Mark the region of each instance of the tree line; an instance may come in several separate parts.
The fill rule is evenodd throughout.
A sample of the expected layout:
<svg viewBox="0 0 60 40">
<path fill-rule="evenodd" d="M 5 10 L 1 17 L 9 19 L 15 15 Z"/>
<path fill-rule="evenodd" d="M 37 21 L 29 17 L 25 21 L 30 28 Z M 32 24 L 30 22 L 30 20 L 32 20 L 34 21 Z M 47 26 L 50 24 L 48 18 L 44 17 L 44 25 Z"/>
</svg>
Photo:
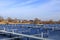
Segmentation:
<svg viewBox="0 0 60 40">
<path fill-rule="evenodd" d="M 53 19 L 46 21 L 48 20 L 44 21 L 40 20 L 41 19 L 36 18 L 32 20 L 23 20 L 15 18 L 13 19 L 9 17 L 5 19 L 1 16 L 0 17 L 0 24 L 2 22 L 7 24 L 12 23 L 16 23 L 27 24 L 60 24 L 60 20 L 56 21 L 51 20 Z"/>
</svg>

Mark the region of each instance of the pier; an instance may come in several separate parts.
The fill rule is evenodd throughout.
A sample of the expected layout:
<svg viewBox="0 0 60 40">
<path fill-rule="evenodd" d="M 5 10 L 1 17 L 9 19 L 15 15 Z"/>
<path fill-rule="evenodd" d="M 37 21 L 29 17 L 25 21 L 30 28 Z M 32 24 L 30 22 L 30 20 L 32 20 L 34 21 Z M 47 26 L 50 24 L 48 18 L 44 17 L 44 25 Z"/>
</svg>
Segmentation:
<svg viewBox="0 0 60 40">
<path fill-rule="evenodd" d="M 27 26 L 27 29 L 28 27 L 30 31 L 32 29 L 30 28 L 36 29 L 37 28 L 42 28 L 42 30 L 45 29 L 47 29 L 48 31 L 47 33 L 44 33 L 43 30 L 40 34 L 39 31 L 39 29 L 37 31 L 39 34 L 35 34 L 31 35 L 20 33 L 14 31 L 18 29 L 13 29 L 11 30 L 10 28 L 11 31 L 6 30 L 8 26 L 9 27 L 13 27 L 11 28 L 16 27 L 16 26 L 11 25 L 13 26 L 8 25 L 7 27 L 3 26 L 2 27 L 0 30 L 0 34 L 8 34 L 17 35 L 18 37 L 6 38 L 6 40 L 8 39 L 19 38 L 20 35 L 20 38 L 23 37 L 36 39 L 41 40 L 41 39 L 44 40 L 48 40 L 48 39 L 43 37 L 44 35 L 45 34 L 49 34 L 49 31 L 49 29 L 53 31 L 56 30 L 60 30 L 60 28 L 56 27 L 49 27 L 39 26 L 41 27 L 37 26 L 39 27 L 35 26 L 37 27 L 32 26 L 34 27 L 30 26 Z M 25 27 L 24 26 L 20 26 L 22 29 L 22 31 Z M 29 31 L 27 30 L 25 31 L 23 32 L 25 32 Z M 40 36 L 35 36 L 38 35 Z M 4 40 L 4 39 L 3 38 L 3 40 Z"/>
<path fill-rule="evenodd" d="M 49 29 L 53 30 L 52 31 L 56 30 L 60 30 L 60 28 L 56 27 L 43 27 L 43 28 L 48 30 Z"/>
<path fill-rule="evenodd" d="M 20 36 L 32 38 L 36 39 L 40 39 L 45 40 L 47 38 L 43 38 L 43 34 L 42 32 L 42 37 L 37 37 L 33 35 L 29 35 L 25 34 L 15 33 L 13 29 L 12 32 L 5 31 L 5 27 L 4 30 L 0 30 L 0 32 L 10 34 L 12 34 Z"/>
</svg>

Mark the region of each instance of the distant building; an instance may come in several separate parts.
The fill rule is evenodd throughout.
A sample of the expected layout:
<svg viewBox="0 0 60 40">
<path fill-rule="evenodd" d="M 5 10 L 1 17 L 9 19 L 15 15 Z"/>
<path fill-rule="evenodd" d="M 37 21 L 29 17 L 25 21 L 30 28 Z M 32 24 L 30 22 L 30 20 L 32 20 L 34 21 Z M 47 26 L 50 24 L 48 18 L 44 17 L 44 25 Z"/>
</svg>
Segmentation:
<svg viewBox="0 0 60 40">
<path fill-rule="evenodd" d="M 31 23 L 27 20 L 22 20 L 22 23 L 29 24 Z"/>
</svg>

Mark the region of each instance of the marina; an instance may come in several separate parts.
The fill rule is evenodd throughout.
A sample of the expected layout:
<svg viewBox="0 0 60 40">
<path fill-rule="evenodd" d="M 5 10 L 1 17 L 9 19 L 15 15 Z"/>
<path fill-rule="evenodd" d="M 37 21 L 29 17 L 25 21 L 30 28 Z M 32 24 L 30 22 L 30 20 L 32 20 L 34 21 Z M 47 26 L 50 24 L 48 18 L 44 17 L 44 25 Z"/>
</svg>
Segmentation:
<svg viewBox="0 0 60 40">
<path fill-rule="evenodd" d="M 6 36 L 8 38 L 4 38 L 2 39 L 1 37 L 1 40 L 12 40 L 13 38 L 13 40 L 17 39 L 22 40 L 50 40 L 55 38 L 50 38 L 51 35 L 55 33 L 57 36 L 59 34 L 60 36 L 59 32 L 60 34 L 60 24 L 46 24 L 41 25 L 31 24 L 12 24 L 14 25 L 10 24 L 6 25 L 8 24 L 0 24 L 0 35 Z M 56 26 L 58 25 L 58 27 Z M 55 40 L 57 40 L 56 38 Z"/>
<path fill-rule="evenodd" d="M 0 0 L 0 40 L 60 40 L 60 0 Z"/>
</svg>

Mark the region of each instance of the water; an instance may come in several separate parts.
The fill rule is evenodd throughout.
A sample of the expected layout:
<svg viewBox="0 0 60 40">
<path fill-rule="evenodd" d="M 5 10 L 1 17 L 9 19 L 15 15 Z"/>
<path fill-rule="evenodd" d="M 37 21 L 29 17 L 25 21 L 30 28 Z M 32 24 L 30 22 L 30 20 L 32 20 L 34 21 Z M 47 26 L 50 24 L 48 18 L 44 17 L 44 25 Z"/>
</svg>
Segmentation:
<svg viewBox="0 0 60 40">
<path fill-rule="evenodd" d="M 0 30 L 3 30 L 5 28 L 6 31 L 11 32 L 12 32 L 13 29 L 15 33 L 20 33 L 29 35 L 33 35 L 37 37 L 41 37 L 41 33 L 45 33 L 43 36 L 43 38 L 48 38 L 45 40 L 59 40 L 60 38 L 60 30 L 45 29 L 44 27 L 56 27 L 60 28 L 60 24 L 47 24 L 41 25 L 29 24 L 8 24 L 10 25 L 4 24 L 0 24 Z M 7 40 L 39 40 L 37 39 L 24 37 L 20 36 L 22 37 L 20 37 L 16 35 L 9 34 L 5 34 L 1 35 L 0 33 L 0 39 L 4 40 L 2 39 Z M 18 38 L 13 38 L 16 37 Z M 8 38 L 10 39 L 7 39 Z"/>
</svg>

